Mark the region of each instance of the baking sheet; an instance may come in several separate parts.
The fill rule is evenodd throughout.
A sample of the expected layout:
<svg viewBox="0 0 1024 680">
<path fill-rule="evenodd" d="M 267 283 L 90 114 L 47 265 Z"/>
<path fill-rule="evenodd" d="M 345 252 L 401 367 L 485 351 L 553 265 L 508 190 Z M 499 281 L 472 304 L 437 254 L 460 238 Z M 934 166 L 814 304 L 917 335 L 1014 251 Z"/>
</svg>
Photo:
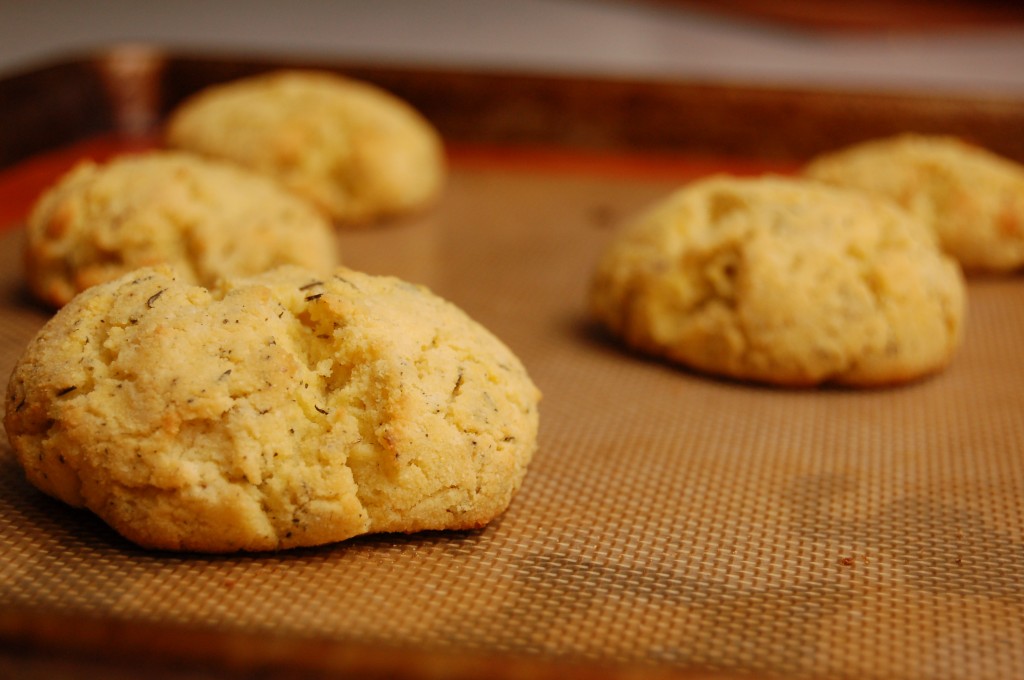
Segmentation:
<svg viewBox="0 0 1024 680">
<path fill-rule="evenodd" d="M 786 170 L 782 160 L 709 160 L 704 150 L 678 153 L 670 166 L 571 151 L 551 155 L 458 148 L 445 197 L 429 213 L 372 231 L 342 234 L 340 247 L 347 265 L 423 283 L 460 306 L 512 346 L 544 393 L 539 450 L 508 513 L 482 531 L 360 538 L 336 545 L 274 554 L 218 557 L 151 553 L 129 545 L 89 514 L 64 507 L 30 488 L 15 465 L 5 437 L 0 447 L 0 662 L 36 670 L 59 659 L 105 668 L 217 669 L 237 673 L 332 672 L 368 676 L 608 677 L 647 673 L 686 677 L 899 678 L 1003 678 L 1024 676 L 1024 371 L 1019 340 L 1024 334 L 1024 283 L 1019 276 L 971 279 L 965 345 L 945 373 L 908 386 L 881 390 L 780 390 L 709 378 L 628 353 L 593 328 L 583 314 L 584 290 L 596 255 L 630 216 L 688 178 L 717 170 Z M 18 353 L 48 314 L 28 301 L 20 284 L 19 231 L 0 234 L 0 374 L 8 375 Z"/>
</svg>

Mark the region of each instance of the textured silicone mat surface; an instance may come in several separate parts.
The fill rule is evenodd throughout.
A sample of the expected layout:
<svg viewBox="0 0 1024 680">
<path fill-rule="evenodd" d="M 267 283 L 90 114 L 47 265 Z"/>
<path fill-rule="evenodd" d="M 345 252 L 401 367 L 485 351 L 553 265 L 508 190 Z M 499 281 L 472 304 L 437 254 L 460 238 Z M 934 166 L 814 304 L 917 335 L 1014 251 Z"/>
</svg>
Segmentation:
<svg viewBox="0 0 1024 680">
<path fill-rule="evenodd" d="M 583 296 L 593 259 L 626 217 L 674 185 L 661 179 L 461 166 L 440 206 L 420 219 L 342 238 L 343 256 L 350 266 L 425 283 L 481 321 L 516 350 L 543 391 L 540 446 L 521 491 L 504 517 L 478 532 L 364 538 L 322 548 L 267 555 L 212 557 L 144 552 L 122 541 L 94 517 L 44 498 L 23 480 L 4 436 L 0 445 L 0 611 L 6 632 L 17 628 L 17 612 L 117 622 L 409 648 L 447 654 L 505 654 L 548 661 L 749 673 L 800 678 L 1024 678 L 1024 547 L 1024 280 L 1018 277 L 971 280 L 966 343 L 946 373 L 899 389 L 781 391 L 716 380 L 628 354 L 593 330 L 583 317 Z M 18 233 L 0 235 L 0 373 L 7 377 L 20 351 L 48 314 L 27 301 L 19 281 Z"/>
</svg>

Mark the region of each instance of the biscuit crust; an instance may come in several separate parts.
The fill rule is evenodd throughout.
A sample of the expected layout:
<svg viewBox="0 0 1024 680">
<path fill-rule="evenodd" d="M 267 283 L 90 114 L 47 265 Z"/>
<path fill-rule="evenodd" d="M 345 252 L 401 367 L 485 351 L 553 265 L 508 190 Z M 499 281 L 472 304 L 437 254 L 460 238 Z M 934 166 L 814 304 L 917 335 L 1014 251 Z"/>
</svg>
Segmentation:
<svg viewBox="0 0 1024 680">
<path fill-rule="evenodd" d="M 1024 268 L 1024 166 L 954 137 L 906 134 L 867 142 L 815 158 L 804 170 L 808 177 L 836 185 L 862 190 L 893 201 L 914 214 L 933 229 L 943 249 L 958 260 L 967 271 L 1002 273 Z"/>
<path fill-rule="evenodd" d="M 251 275 L 286 263 L 327 270 L 338 264 L 338 247 L 330 222 L 309 205 L 262 176 L 230 165 L 174 151 L 124 155 L 104 164 L 84 160 L 40 196 L 28 218 L 24 268 L 31 292 L 40 300 L 58 308 L 84 289 L 119 277 L 139 267 L 166 263 L 178 270 L 181 280 L 210 286 L 220 278 Z"/>
<path fill-rule="evenodd" d="M 327 72 L 284 70 L 242 79 L 204 89 L 181 104 L 170 116 L 166 133 L 167 144 L 174 147 L 235 162 L 275 178 L 319 206 L 343 225 L 363 225 L 421 209 L 435 200 L 442 187 L 446 171 L 443 146 L 439 134 L 423 116 L 399 98 L 372 84 Z"/>
<path fill-rule="evenodd" d="M 963 278 L 956 263 L 939 252 L 929 231 L 903 211 L 860 194 L 794 179 L 775 177 L 745 179 L 722 176 L 694 182 L 652 208 L 612 242 L 595 269 L 588 300 L 593 317 L 633 348 L 706 373 L 797 388 L 828 383 L 862 387 L 903 382 L 943 369 L 961 341 L 965 301 Z"/>
<path fill-rule="evenodd" d="M 209 552 L 258 551 L 324 544 L 367 533 L 479 528 L 507 509 L 536 446 L 539 393 L 520 362 L 504 344 L 454 306 L 416 285 L 339 268 L 327 275 L 286 266 L 251 278 L 228 281 L 210 290 L 188 284 L 168 268 L 145 269 L 88 290 L 66 306 L 41 330 L 17 365 L 7 389 L 5 425 L 14 450 L 31 483 L 70 505 L 88 507 L 129 540 L 149 548 Z"/>
</svg>

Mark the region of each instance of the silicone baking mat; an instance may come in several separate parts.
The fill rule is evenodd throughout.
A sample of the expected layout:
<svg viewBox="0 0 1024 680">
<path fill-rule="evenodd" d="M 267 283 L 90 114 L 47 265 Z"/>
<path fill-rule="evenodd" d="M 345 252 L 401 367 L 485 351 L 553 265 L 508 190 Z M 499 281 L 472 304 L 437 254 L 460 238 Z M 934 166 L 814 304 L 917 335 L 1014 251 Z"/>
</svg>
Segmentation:
<svg viewBox="0 0 1024 680">
<path fill-rule="evenodd" d="M 932 379 L 897 389 L 785 391 L 716 380 L 627 353 L 592 329 L 581 306 L 592 260 L 628 217 L 677 181 L 587 173 L 525 171 L 473 163 L 457 165 L 443 202 L 421 219 L 342 237 L 343 256 L 351 266 L 425 283 L 492 329 L 519 354 L 544 393 L 539 451 L 509 512 L 481 532 L 364 538 L 316 549 L 260 555 L 219 557 L 147 553 L 122 541 L 94 517 L 44 498 L 24 481 L 5 440 L 0 449 L 0 620 L 8 637 L 88 646 L 87 622 L 143 626 L 151 635 L 132 642 L 136 651 L 191 654 L 159 635 L 194 630 L 245 636 L 426 652 L 440 659 L 480 655 L 598 668 L 739 672 L 799 678 L 1004 678 L 1024 676 L 1024 414 L 1020 338 L 1024 336 L 1024 283 L 1017 277 L 971 280 L 966 342 L 948 370 Z M 24 297 L 18 263 L 20 234 L 15 230 L 0 244 L 0 370 L 6 377 L 20 351 L 47 314 Z M 95 643 L 116 649 L 119 641 L 101 638 Z"/>
</svg>

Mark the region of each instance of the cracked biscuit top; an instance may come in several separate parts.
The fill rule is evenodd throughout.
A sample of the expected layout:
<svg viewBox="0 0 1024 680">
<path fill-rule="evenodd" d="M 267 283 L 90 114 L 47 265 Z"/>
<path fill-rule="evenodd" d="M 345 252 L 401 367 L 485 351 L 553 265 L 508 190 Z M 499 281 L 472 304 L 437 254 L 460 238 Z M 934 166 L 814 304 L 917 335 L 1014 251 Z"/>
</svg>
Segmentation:
<svg viewBox="0 0 1024 680">
<path fill-rule="evenodd" d="M 861 194 L 804 181 L 771 176 L 759 178 L 714 177 L 691 184 L 655 206 L 612 242 L 594 270 L 589 301 L 593 317 L 632 347 L 700 371 L 740 379 L 793 387 L 832 383 L 853 386 L 870 386 L 904 382 L 944 368 L 961 341 L 965 302 L 964 282 L 957 263 L 940 252 L 928 228 L 896 207 Z"/>
<path fill-rule="evenodd" d="M 906 134 L 888 138 L 873 140 L 818 157 L 805 168 L 805 175 L 820 181 L 869 192 L 897 203 L 914 214 L 934 230 L 942 248 L 970 271 L 1008 272 L 1024 268 L 1024 166 L 954 137 Z"/>
<path fill-rule="evenodd" d="M 168 145 L 235 162 L 274 177 L 328 212 L 340 224 L 359 225 L 421 209 L 434 200 L 442 188 L 446 171 L 443 146 L 439 134 L 420 113 L 396 96 L 369 83 L 322 71 L 283 70 L 241 79 L 203 89 L 174 109 L 168 123 L 166 137 Z"/>
<path fill-rule="evenodd" d="M 235 166 L 177 152 L 154 152 L 121 156 L 103 165 L 90 161 L 80 163 L 40 197 L 29 216 L 25 252 L 26 278 L 34 296 L 51 305 L 60 307 L 82 290 L 143 266 L 169 264 L 177 270 L 181 280 L 208 286 L 223 277 L 251 275 L 286 263 L 326 270 L 338 264 L 338 248 L 331 224 L 310 205 L 265 178 Z"/>
<path fill-rule="evenodd" d="M 422 288 L 392 278 L 371 276 L 342 268 L 325 275 L 296 267 L 285 267 L 250 278 L 231 280 L 209 290 L 186 283 L 169 268 L 145 269 L 89 289 L 59 311 L 30 344 L 13 372 L 7 392 L 5 426 L 16 455 L 33 485 L 68 504 L 89 508 L 129 540 L 145 547 L 202 552 L 260 551 L 328 543 L 371 532 L 479 528 L 504 511 L 521 482 L 536 445 L 539 394 L 519 360 L 505 345 L 451 304 Z"/>
</svg>

